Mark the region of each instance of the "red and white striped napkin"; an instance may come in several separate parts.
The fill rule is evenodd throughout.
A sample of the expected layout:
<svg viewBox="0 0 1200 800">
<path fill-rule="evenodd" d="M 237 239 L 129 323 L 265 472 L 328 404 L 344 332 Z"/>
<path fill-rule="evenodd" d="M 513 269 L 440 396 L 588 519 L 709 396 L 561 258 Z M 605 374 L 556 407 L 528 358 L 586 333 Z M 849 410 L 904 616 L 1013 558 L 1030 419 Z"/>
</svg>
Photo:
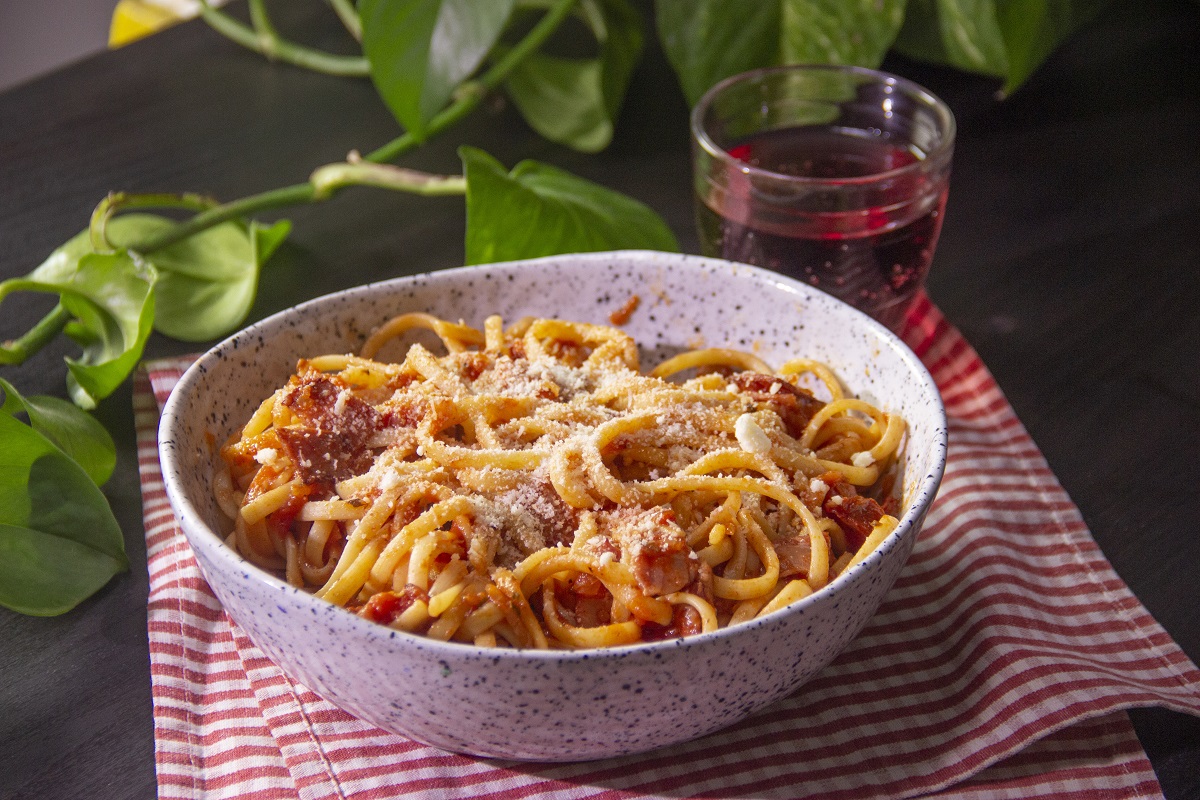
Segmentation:
<svg viewBox="0 0 1200 800">
<path fill-rule="evenodd" d="M 139 376 L 134 400 L 150 575 L 149 626 L 159 798 L 383 798 L 404 795 L 515 798 L 745 797 L 898 798 L 930 794 L 958 798 L 1104 797 L 1114 799 L 1162 796 L 1153 771 L 1122 708 L 1156 705 L 1200 715 L 1200 673 L 1115 574 L 977 354 L 926 299 L 911 314 L 904 338 L 934 374 L 950 418 L 950 448 L 944 483 L 909 563 L 872 622 L 837 661 L 799 691 L 731 728 L 697 741 L 638 756 L 591 763 L 535 764 L 478 759 L 441 751 L 374 728 L 335 707 L 285 675 L 227 617 L 207 586 L 175 521 L 163 490 L 156 446 L 158 411 L 189 361 L 178 359 L 150 362 Z"/>
</svg>

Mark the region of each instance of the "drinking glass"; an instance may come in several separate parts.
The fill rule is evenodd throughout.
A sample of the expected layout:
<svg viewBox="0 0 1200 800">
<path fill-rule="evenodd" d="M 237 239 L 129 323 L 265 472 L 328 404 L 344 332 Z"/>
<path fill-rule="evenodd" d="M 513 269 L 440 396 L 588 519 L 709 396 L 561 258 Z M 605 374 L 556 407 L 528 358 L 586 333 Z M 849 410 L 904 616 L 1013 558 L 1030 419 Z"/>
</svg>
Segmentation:
<svg viewBox="0 0 1200 800">
<path fill-rule="evenodd" d="M 921 86 L 895 75 L 858 67 L 800 65 L 750 71 L 721 81 L 703 96 L 691 114 L 695 206 L 703 253 L 771 269 L 806 282 L 859 308 L 894 330 L 899 329 L 928 272 L 943 221 L 955 134 L 955 119 L 946 104 Z"/>
</svg>

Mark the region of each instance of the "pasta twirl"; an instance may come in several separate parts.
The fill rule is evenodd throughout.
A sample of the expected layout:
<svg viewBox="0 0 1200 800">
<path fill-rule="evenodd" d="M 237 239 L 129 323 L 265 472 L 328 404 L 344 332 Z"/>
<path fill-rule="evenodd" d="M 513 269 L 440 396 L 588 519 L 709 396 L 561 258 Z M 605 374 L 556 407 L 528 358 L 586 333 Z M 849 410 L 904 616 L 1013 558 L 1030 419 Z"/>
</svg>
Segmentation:
<svg viewBox="0 0 1200 800">
<path fill-rule="evenodd" d="M 266 400 L 224 448 L 214 485 L 220 507 L 232 518 L 227 542 L 247 558 L 372 621 L 427 636 L 482 645 L 524 648 L 613 646 L 701 633 L 769 613 L 817 591 L 876 546 L 897 525 L 887 477 L 904 437 L 904 420 L 846 393 L 828 366 L 808 360 L 794 360 L 775 370 L 752 354 L 718 348 L 686 352 L 642 373 L 634 339 L 612 326 L 525 318 L 506 328 L 499 317 L 488 317 L 482 331 L 422 314 L 405 314 L 388 322 L 368 340 L 363 356 L 327 355 L 301 360 L 289 381 Z M 443 340 L 445 356 L 413 343 L 399 363 L 374 359 L 384 347 L 413 328 L 427 328 Z"/>
</svg>

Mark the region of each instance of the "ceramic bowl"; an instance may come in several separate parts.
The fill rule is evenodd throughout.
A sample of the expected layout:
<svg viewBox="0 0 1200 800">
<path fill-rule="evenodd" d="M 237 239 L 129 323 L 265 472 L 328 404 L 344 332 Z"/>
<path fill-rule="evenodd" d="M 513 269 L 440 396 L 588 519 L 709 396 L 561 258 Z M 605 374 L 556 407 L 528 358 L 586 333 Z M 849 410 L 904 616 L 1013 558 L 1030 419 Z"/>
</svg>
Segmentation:
<svg viewBox="0 0 1200 800">
<path fill-rule="evenodd" d="M 713 259 L 655 252 L 630 251 L 556 257 L 452 270 L 391 280 L 322 297 L 267 318 L 217 345 L 186 372 L 167 404 L 160 428 L 160 451 L 167 494 L 206 578 L 230 616 L 285 672 L 347 711 L 380 727 L 444 749 L 483 756 L 542 761 L 597 759 L 650 750 L 713 732 L 790 693 L 830 663 L 869 620 L 904 565 L 941 479 L 946 451 L 946 418 L 935 383 L 915 355 L 883 326 L 826 294 L 764 270 Z M 830 363 L 850 388 L 905 416 L 909 427 L 903 467 L 904 513 L 898 528 L 875 552 L 824 589 L 776 613 L 707 635 L 604 650 L 540 652 L 488 649 L 429 640 L 374 624 L 307 594 L 247 562 L 221 540 L 226 525 L 210 489 L 211 441 L 224 441 L 274 388 L 286 382 L 299 356 L 356 351 L 372 328 L 397 313 L 418 310 L 478 325 L 492 312 L 511 320 L 529 314 L 603 323 L 635 293 L 642 303 L 623 328 L 640 342 L 644 368 L 683 348 L 721 345 L 751 350 L 775 365 L 800 354 Z"/>
</svg>

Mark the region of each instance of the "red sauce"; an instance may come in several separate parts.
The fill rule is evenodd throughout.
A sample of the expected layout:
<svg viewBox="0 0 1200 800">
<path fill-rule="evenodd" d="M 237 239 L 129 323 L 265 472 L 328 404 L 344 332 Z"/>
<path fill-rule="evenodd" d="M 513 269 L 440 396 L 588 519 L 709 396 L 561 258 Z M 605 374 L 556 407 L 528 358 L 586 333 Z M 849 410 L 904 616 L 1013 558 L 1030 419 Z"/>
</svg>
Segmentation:
<svg viewBox="0 0 1200 800">
<path fill-rule="evenodd" d="M 391 625 L 398 617 L 419 600 L 427 603 L 429 599 L 426 591 L 412 584 L 407 584 L 401 592 L 388 591 L 380 592 L 374 595 L 356 612 L 364 618 L 380 624 Z"/>
</svg>

